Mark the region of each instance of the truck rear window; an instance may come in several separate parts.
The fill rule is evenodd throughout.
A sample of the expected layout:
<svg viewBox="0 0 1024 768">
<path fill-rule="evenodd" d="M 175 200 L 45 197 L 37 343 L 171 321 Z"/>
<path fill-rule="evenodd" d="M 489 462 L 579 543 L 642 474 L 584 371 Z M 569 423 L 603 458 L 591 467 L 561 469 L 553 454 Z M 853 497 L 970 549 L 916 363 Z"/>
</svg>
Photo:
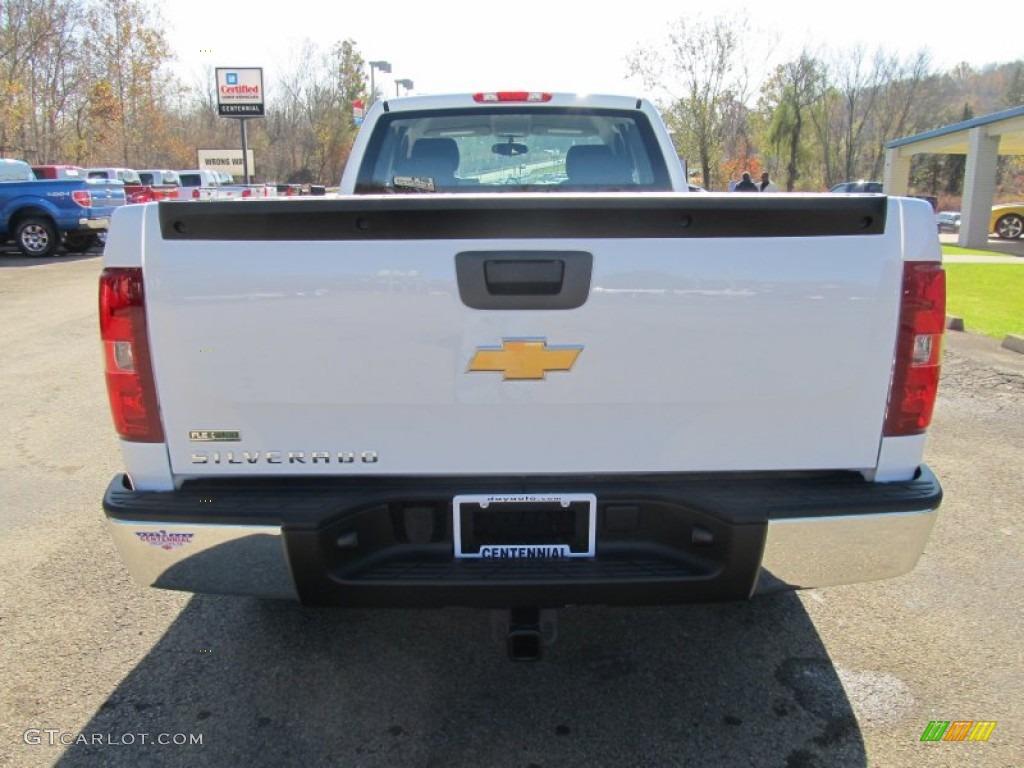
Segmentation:
<svg viewBox="0 0 1024 768">
<path fill-rule="evenodd" d="M 557 108 L 521 108 L 496 107 L 459 110 L 400 112 L 381 116 L 367 147 L 356 185 L 356 193 L 479 192 L 538 191 L 546 192 L 601 191 L 669 191 L 672 187 L 654 132 L 643 113 L 633 111 Z"/>
</svg>

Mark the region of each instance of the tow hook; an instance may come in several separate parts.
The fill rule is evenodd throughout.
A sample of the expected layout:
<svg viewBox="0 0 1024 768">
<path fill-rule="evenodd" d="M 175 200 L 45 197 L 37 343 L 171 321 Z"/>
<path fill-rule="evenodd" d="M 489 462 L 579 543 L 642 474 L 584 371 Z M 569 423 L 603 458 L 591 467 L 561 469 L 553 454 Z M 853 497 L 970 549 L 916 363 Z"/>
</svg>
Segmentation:
<svg viewBox="0 0 1024 768">
<path fill-rule="evenodd" d="M 506 610 L 492 611 L 492 632 L 496 640 L 500 642 L 503 637 L 509 659 L 513 661 L 537 661 L 541 659 L 544 645 L 550 645 L 555 641 L 557 634 L 557 611 L 552 609 L 541 610 L 535 607 L 519 607 Z"/>
</svg>

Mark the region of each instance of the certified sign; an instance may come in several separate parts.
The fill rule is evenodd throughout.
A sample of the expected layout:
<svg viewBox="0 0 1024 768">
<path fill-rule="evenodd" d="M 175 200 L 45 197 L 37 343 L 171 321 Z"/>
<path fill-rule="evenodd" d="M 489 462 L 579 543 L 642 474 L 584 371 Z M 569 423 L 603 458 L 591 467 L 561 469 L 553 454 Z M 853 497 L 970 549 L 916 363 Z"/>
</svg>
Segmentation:
<svg viewBox="0 0 1024 768">
<path fill-rule="evenodd" d="M 264 96 L 262 68 L 234 68 L 220 67 L 215 69 L 217 88 L 218 112 L 220 116 L 231 117 L 264 117 Z"/>
</svg>

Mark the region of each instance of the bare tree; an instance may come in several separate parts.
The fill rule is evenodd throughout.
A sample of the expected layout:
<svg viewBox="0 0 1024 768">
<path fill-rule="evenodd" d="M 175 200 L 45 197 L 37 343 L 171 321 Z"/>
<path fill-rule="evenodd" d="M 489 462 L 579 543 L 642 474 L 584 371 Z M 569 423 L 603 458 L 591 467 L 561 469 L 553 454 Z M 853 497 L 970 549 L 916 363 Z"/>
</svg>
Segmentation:
<svg viewBox="0 0 1024 768">
<path fill-rule="evenodd" d="M 667 57 L 655 50 L 638 50 L 628 58 L 629 74 L 639 76 L 647 87 L 660 88 L 669 96 L 669 102 L 664 111 L 669 128 L 674 132 L 677 147 L 689 156 L 696 157 L 701 169 L 704 185 L 710 187 L 716 183 L 725 138 L 724 129 L 729 111 L 736 102 L 745 103 L 749 94 L 749 77 L 745 60 L 741 54 L 741 42 L 749 37 L 749 27 L 744 19 L 723 15 L 708 19 L 700 16 L 680 18 L 670 25 Z"/>
<path fill-rule="evenodd" d="M 920 127 L 920 116 L 915 114 L 914 109 L 921 95 L 920 87 L 930 73 L 930 57 L 924 50 L 903 61 L 894 56 L 889 59 L 885 71 L 885 86 L 881 88 L 881 95 L 878 108 L 875 112 L 874 129 L 872 135 L 870 174 L 871 178 L 880 178 L 884 167 L 885 155 L 885 143 L 907 135 Z"/>
<path fill-rule="evenodd" d="M 365 63 L 352 40 L 345 40 L 335 44 L 326 56 L 307 40 L 290 69 L 280 78 L 280 94 L 268 108 L 268 137 L 270 146 L 274 148 L 272 164 L 281 169 L 281 175 L 291 181 L 322 181 L 339 179 L 355 135 L 352 101 L 366 95 L 366 85 L 363 73 Z"/>
<path fill-rule="evenodd" d="M 779 66 L 775 73 L 762 90 L 764 97 L 761 103 L 770 109 L 772 114 L 768 129 L 768 140 L 779 149 L 786 159 L 786 190 L 793 191 L 800 174 L 801 153 L 809 109 L 823 97 L 825 81 L 824 66 L 805 49 L 795 60 Z"/>
<path fill-rule="evenodd" d="M 874 117 L 879 98 L 885 85 L 886 57 L 880 49 L 868 61 L 863 48 L 855 47 L 845 60 L 841 60 L 837 69 L 838 85 L 843 102 L 841 143 L 840 141 L 842 179 L 828 179 L 828 184 L 837 183 L 843 179 L 853 179 L 858 177 L 858 162 L 863 149 L 863 139 L 865 128 Z"/>
</svg>

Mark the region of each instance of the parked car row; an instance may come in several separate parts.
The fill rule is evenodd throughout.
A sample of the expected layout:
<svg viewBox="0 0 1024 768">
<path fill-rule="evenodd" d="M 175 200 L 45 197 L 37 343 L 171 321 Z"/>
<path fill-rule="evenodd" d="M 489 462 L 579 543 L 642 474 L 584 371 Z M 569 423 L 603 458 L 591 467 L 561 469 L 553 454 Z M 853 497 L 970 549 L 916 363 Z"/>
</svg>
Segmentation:
<svg viewBox="0 0 1024 768">
<path fill-rule="evenodd" d="M 123 183 L 127 204 L 142 203 L 165 200 L 202 200 L 262 198 L 297 195 L 307 193 L 301 185 L 285 184 L 238 184 L 227 172 L 204 169 L 176 170 L 158 169 L 137 170 L 120 167 L 84 168 L 72 165 L 39 165 L 32 168 L 37 179 L 103 179 Z"/>
<path fill-rule="evenodd" d="M 121 205 L 170 200 L 206 200 L 263 198 L 325 193 L 325 187 L 293 184 L 236 184 L 230 174 L 208 170 L 133 169 L 121 167 L 85 168 L 69 164 L 43 164 L 32 166 L 22 160 L 0 159 L 0 243 L 11 242 L 27 257 L 49 257 L 61 251 L 80 253 L 103 243 L 114 210 Z"/>
<path fill-rule="evenodd" d="M 138 172 L 132 169 L 115 167 L 99 168 L 84 168 L 72 165 L 36 165 L 31 168 L 37 179 L 102 179 L 123 184 L 127 203 L 132 204 L 179 198 L 179 184 L 163 184 L 155 185 L 148 181 L 143 181 Z"/>
</svg>

